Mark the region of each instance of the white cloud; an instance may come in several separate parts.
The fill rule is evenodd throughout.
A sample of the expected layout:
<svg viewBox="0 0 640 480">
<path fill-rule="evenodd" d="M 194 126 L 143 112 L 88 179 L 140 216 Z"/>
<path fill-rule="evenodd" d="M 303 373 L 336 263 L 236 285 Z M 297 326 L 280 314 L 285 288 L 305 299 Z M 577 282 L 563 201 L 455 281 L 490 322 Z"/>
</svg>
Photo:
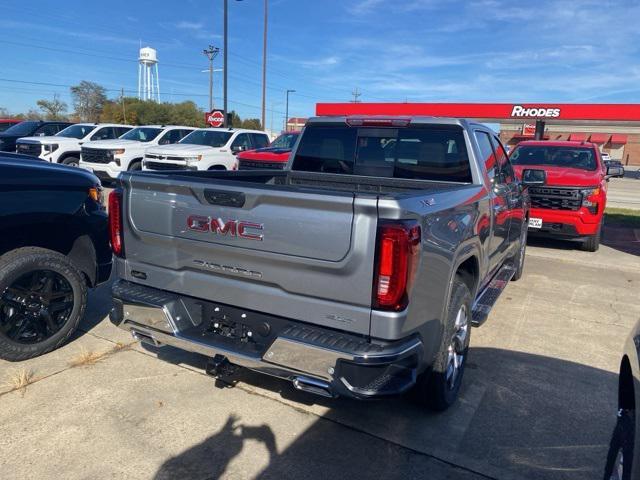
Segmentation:
<svg viewBox="0 0 640 480">
<path fill-rule="evenodd" d="M 179 29 L 199 31 L 203 29 L 204 25 L 203 24 L 198 22 L 180 21 L 174 26 Z"/>
</svg>

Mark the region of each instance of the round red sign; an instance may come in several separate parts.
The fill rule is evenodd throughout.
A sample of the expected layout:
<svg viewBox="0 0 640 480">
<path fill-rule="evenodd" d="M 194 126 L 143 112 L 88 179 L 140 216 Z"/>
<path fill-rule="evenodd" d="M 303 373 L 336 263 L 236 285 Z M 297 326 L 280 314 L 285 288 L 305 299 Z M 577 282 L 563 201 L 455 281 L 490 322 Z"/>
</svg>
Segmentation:
<svg viewBox="0 0 640 480">
<path fill-rule="evenodd" d="M 206 115 L 206 122 L 212 126 L 213 127 L 220 127 L 224 125 L 224 114 L 221 110 L 216 110 Z"/>
</svg>

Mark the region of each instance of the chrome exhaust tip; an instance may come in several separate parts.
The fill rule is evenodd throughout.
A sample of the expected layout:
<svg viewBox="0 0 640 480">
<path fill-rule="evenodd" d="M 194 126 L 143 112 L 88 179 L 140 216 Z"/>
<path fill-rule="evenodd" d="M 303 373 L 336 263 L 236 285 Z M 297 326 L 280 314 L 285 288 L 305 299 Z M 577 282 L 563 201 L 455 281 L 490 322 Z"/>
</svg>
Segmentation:
<svg viewBox="0 0 640 480">
<path fill-rule="evenodd" d="M 310 393 L 329 398 L 333 398 L 336 396 L 332 392 L 329 384 L 325 382 L 308 377 L 298 376 L 293 379 L 293 384 L 296 389 L 302 391 Z"/>
</svg>

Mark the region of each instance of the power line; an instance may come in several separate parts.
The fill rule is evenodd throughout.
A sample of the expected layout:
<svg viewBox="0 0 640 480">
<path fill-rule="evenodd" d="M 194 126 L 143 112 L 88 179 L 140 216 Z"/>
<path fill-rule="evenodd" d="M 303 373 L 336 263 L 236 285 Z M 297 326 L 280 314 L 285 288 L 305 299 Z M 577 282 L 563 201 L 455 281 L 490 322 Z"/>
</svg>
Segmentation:
<svg viewBox="0 0 640 480">
<path fill-rule="evenodd" d="M 0 82 L 4 82 L 16 84 L 22 84 L 44 86 L 48 87 L 71 88 L 73 85 L 45 82 L 40 82 L 20 80 L 12 79 L 0 78 Z M 121 94 L 128 93 L 137 93 L 136 90 L 120 88 L 105 88 L 105 92 L 117 92 Z M 172 95 L 187 97 L 207 97 L 207 94 L 188 93 L 180 92 L 172 92 Z M 238 105 L 257 110 L 261 110 L 260 106 L 237 101 L 233 101 L 229 100 L 229 102 Z M 269 110 L 283 115 L 286 112 L 275 110 Z"/>
</svg>

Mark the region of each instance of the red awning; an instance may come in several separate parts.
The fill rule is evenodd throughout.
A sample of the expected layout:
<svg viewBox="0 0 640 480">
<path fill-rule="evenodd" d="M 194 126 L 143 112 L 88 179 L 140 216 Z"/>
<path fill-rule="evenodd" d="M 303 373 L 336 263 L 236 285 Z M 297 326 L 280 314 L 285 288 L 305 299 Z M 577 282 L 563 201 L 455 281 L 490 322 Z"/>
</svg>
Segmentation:
<svg viewBox="0 0 640 480">
<path fill-rule="evenodd" d="M 587 134 L 585 133 L 571 133 L 569 137 L 569 141 L 577 141 L 581 142 L 586 141 L 587 137 Z"/>
<path fill-rule="evenodd" d="M 628 136 L 625 134 L 612 134 L 610 139 L 610 143 L 613 144 L 627 144 Z"/>
<path fill-rule="evenodd" d="M 609 137 L 609 134 L 599 133 L 592 133 L 590 137 L 590 142 L 598 144 L 602 144 L 606 143 Z"/>
</svg>

